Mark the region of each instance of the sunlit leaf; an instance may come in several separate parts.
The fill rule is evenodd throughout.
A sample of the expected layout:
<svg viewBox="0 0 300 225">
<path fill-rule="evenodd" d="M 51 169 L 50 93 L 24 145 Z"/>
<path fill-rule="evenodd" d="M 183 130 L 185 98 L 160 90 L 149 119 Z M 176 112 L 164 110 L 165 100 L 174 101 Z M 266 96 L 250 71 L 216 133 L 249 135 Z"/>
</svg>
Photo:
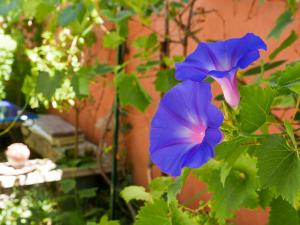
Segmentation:
<svg viewBox="0 0 300 225">
<path fill-rule="evenodd" d="M 106 48 L 116 48 L 126 40 L 117 33 L 119 32 L 114 31 L 113 32 L 107 33 L 105 35 L 103 41 L 103 46 Z"/>
<path fill-rule="evenodd" d="M 141 208 L 136 218 L 136 223 L 135 221 L 134 225 L 155 225 L 153 224 L 160 225 L 170 225 L 172 224 L 171 219 L 169 215 L 169 211 L 167 203 L 164 200 L 160 199 L 158 200 L 157 200 L 152 203 L 147 204 Z"/>
<path fill-rule="evenodd" d="M 147 192 L 146 191 L 144 187 L 140 186 L 127 186 L 122 190 L 120 194 L 121 196 L 127 203 L 131 201 L 132 200 L 136 200 L 151 201 L 152 199 L 149 193 Z"/>
</svg>

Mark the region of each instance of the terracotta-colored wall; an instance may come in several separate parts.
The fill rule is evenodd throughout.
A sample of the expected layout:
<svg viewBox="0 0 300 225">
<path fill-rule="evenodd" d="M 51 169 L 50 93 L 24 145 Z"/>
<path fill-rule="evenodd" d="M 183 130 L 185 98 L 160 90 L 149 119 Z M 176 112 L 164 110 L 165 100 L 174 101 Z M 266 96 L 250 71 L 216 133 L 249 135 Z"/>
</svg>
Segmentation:
<svg viewBox="0 0 300 225">
<path fill-rule="evenodd" d="M 264 4 L 260 4 L 258 0 L 254 1 L 250 0 L 198 0 L 196 4 L 206 9 L 215 9 L 217 13 L 212 13 L 208 14 L 203 18 L 205 22 L 196 21 L 192 24 L 194 29 L 202 28 L 198 35 L 201 40 L 217 40 L 241 36 L 248 32 L 254 32 L 263 38 L 267 42 L 268 48 L 268 53 L 262 53 L 263 58 L 267 59 L 267 55 L 278 46 L 281 41 L 288 36 L 289 32 L 293 29 L 300 33 L 299 13 L 296 14 L 294 23 L 289 26 L 281 36 L 279 40 L 267 39 L 267 36 L 275 22 L 276 18 L 282 13 L 285 7 L 285 0 L 266 0 Z M 150 77 L 142 80 L 143 85 L 151 96 L 153 100 L 149 108 L 143 113 L 139 112 L 133 108 L 129 108 L 128 120 L 133 125 L 133 129 L 126 135 L 126 143 L 133 171 L 135 184 L 147 185 L 147 174 L 149 138 L 149 123 L 156 109 L 159 99 L 159 95 L 155 90 L 153 86 L 154 79 Z M 96 142 L 102 134 L 101 126 L 103 119 L 107 117 L 113 101 L 112 87 L 104 89 L 104 97 L 100 108 L 96 109 L 95 104 L 90 104 L 82 110 L 80 117 L 80 127 L 86 134 L 89 139 Z M 249 210 L 241 210 L 234 224 L 249 225 L 267 224 L 267 214 L 262 210 L 257 211 Z M 180 197 L 182 199 L 186 199 L 200 190 L 204 186 L 190 177 Z M 277 58 L 286 59 L 290 61 L 299 59 L 300 44 L 299 39 L 292 47 L 281 53 Z M 137 36 L 151 32 L 136 22 L 131 22 L 130 25 L 128 42 L 131 42 Z M 111 79 L 100 79 L 99 83 L 91 85 L 91 92 L 94 98 L 97 102 L 102 94 L 101 82 L 107 82 L 111 84 Z M 100 40 L 93 50 L 100 60 L 106 57 L 109 52 L 100 48 Z M 152 29 L 162 33 L 163 27 L 162 18 L 157 17 L 153 19 Z M 171 45 L 171 54 L 182 54 L 182 50 L 179 46 Z M 74 121 L 74 113 L 63 113 L 64 118 L 70 121 Z M 191 40 L 189 40 L 189 53 L 196 47 L 196 43 Z M 125 68 L 130 72 L 136 65 L 133 61 Z M 134 54 L 134 49 L 131 49 L 127 57 L 131 59 Z M 212 90 L 216 93 L 220 92 L 219 87 L 215 85 Z M 172 35 L 176 35 L 176 30 L 171 29 Z M 107 60 L 112 61 L 114 57 L 111 57 Z M 196 200 L 192 206 L 197 203 Z M 249 221 L 249 214 L 251 219 Z"/>
</svg>

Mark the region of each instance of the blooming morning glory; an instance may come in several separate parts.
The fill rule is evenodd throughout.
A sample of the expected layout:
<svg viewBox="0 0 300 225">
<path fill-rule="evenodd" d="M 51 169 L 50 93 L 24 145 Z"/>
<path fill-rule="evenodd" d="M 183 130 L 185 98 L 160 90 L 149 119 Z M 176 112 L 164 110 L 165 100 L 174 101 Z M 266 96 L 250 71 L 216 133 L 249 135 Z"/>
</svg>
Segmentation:
<svg viewBox="0 0 300 225">
<path fill-rule="evenodd" d="M 235 38 L 217 42 L 209 43 L 200 43 L 193 53 L 186 57 L 185 61 L 175 64 L 176 70 L 175 75 L 178 80 L 185 80 L 189 79 L 195 81 L 201 81 L 208 76 L 212 77 L 220 84 L 226 101 L 230 106 L 235 107 L 239 104 L 240 96 L 238 90 L 236 76 L 237 69 L 244 69 L 260 57 L 259 49 L 267 49 L 266 45 L 261 38 L 252 33 L 249 33 L 241 38 Z"/>
<path fill-rule="evenodd" d="M 206 163 L 210 158 L 214 157 L 214 147 L 222 140 L 222 134 L 219 128 L 223 121 L 223 115 L 211 102 L 212 95 L 210 85 L 204 82 L 196 82 L 188 80 L 177 85 L 164 95 L 154 116 L 151 123 L 150 134 L 150 159 L 164 172 L 173 176 L 177 176 L 181 174 L 182 168 L 186 167 L 193 168 L 197 168 Z"/>
</svg>

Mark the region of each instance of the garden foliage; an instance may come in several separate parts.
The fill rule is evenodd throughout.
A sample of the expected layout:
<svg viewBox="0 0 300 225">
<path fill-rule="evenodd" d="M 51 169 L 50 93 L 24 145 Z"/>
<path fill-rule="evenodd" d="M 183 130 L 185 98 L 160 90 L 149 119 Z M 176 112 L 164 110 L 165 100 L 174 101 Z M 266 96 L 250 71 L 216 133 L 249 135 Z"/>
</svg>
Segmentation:
<svg viewBox="0 0 300 225">
<path fill-rule="evenodd" d="M 196 35 L 200 27 L 194 28 L 189 21 L 184 21 L 180 16 L 190 8 L 195 16 L 202 13 L 213 13 L 194 8 L 195 1 L 130 0 L 99 1 L 93 0 L 5 0 L 0 2 L 0 97 L 16 100 L 24 99 L 32 108 L 42 106 L 62 107 L 75 105 L 75 99 L 89 98 L 89 85 L 97 80 L 97 76 L 115 77 L 113 82 L 122 106 L 133 106 L 143 112 L 151 102 L 151 97 L 143 87 L 141 80 L 148 76 L 152 76 L 155 89 L 163 95 L 180 82 L 175 79 L 175 64 L 185 59 L 189 41 L 201 42 Z M 267 61 L 260 60 L 260 64 L 237 72 L 236 77 L 241 98 L 238 106 L 233 109 L 224 100 L 223 95 L 215 96 L 215 100 L 219 101 L 220 109 L 224 115 L 224 120 L 220 129 L 224 135 L 223 141 L 214 148 L 215 157 L 197 169 L 184 169 L 181 175 L 174 179 L 170 177 L 160 177 L 152 180 L 148 189 L 135 186 L 126 187 L 121 193 L 122 198 L 129 204 L 134 201 L 143 202 L 135 220 L 135 225 L 162 224 L 166 225 L 221 224 L 230 224 L 237 210 L 244 208 L 270 208 L 269 225 L 286 224 L 295 225 L 300 224 L 300 166 L 299 149 L 300 61 L 290 62 L 280 59 L 280 53 L 293 44 L 299 37 L 294 30 L 288 36 L 273 52 L 268 51 Z M 176 197 L 180 192 L 189 173 L 207 184 L 212 196 L 208 202 L 200 201 L 198 209 L 190 209 L 183 203 L 179 203 Z M 111 49 L 115 52 L 122 48 L 126 54 L 126 45 L 135 50 L 134 57 L 126 60 L 120 65 L 109 62 L 87 62 L 89 47 L 96 43 L 103 48 Z M 297 7 L 297 1 L 288 0 L 286 10 L 279 16 L 274 27 L 270 29 L 269 38 L 278 38 L 287 26 L 292 23 Z M 137 22 L 146 27 L 151 27 L 151 19 L 156 16 L 164 17 L 165 22 L 163 31 L 152 31 L 147 35 L 137 35 L 134 40 L 128 41 L 129 28 L 128 23 Z M 168 30 L 169 23 L 175 24 L 183 35 L 179 40 L 171 36 Z M 171 55 L 169 46 L 178 42 L 183 50 L 181 55 Z M 118 221 L 110 221 L 104 214 L 98 225 L 118 224 Z M 139 62 L 129 74 L 125 68 L 134 61 Z M 290 114 L 289 119 L 279 116 L 287 110 Z M 204 81 L 213 82 L 210 78 Z M 20 95 L 17 90 L 23 90 Z"/>
</svg>

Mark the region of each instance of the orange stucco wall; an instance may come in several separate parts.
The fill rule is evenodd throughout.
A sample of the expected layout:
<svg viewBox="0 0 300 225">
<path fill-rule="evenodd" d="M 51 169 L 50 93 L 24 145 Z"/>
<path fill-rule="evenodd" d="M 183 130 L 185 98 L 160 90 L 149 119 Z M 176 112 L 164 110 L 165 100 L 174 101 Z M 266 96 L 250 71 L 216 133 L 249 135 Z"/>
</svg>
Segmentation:
<svg viewBox="0 0 300 225">
<path fill-rule="evenodd" d="M 267 39 L 267 36 L 275 22 L 276 18 L 282 13 L 285 7 L 285 0 L 266 0 L 264 4 L 260 4 L 258 0 L 254 1 L 250 0 L 199 0 L 195 3 L 200 7 L 207 9 L 215 9 L 217 13 L 212 13 L 208 14 L 199 21 L 194 21 L 193 26 L 194 29 L 203 28 L 197 35 L 202 40 L 217 40 L 241 36 L 248 32 L 254 32 L 263 38 L 267 43 L 269 49 L 267 53 L 262 54 L 265 59 L 270 52 L 279 45 L 279 44 L 289 33 L 293 28 L 300 34 L 300 13 L 296 14 L 294 21 L 284 32 L 279 40 Z M 147 174 L 149 138 L 149 123 L 156 109 L 159 99 L 159 94 L 155 90 L 153 84 L 154 79 L 150 77 L 149 78 L 141 79 L 144 86 L 151 96 L 153 100 L 149 108 L 143 114 L 130 107 L 127 119 L 133 126 L 133 128 L 128 132 L 124 138 L 133 170 L 134 180 L 136 184 L 147 185 Z M 106 79 L 100 78 L 96 83 L 91 85 L 90 90 L 95 102 L 89 102 L 81 105 L 80 122 L 80 127 L 85 133 L 88 139 L 97 142 L 103 133 L 103 125 L 109 113 L 113 100 L 113 84 L 111 79 Z M 267 213 L 262 210 L 257 211 L 249 210 L 241 210 L 234 224 L 251 225 L 267 224 Z M 93 56 L 101 60 L 113 62 L 114 56 L 112 52 L 101 48 L 101 35 L 99 35 L 99 40 L 92 50 Z M 190 196 L 198 192 L 204 185 L 198 182 L 192 177 L 190 177 L 180 197 L 182 199 L 186 199 Z M 300 53 L 299 39 L 294 45 L 280 54 L 277 59 L 286 59 L 290 61 L 299 59 Z M 129 43 L 137 36 L 151 32 L 146 28 L 135 22 L 131 22 L 129 32 Z M 157 17 L 153 19 L 152 28 L 159 32 L 163 32 L 163 18 Z M 171 54 L 182 54 L 182 49 L 174 43 L 171 47 Z M 74 112 L 64 112 L 62 116 L 69 121 L 74 122 Z M 135 59 L 125 68 L 129 71 L 136 67 Z M 189 53 L 195 48 L 196 43 L 191 40 L 189 42 Z M 126 57 L 131 59 L 134 54 L 135 49 L 129 49 L 129 53 Z M 216 94 L 220 91 L 218 86 L 214 85 L 213 90 Z M 176 35 L 176 30 L 171 28 L 171 35 Z M 103 83 L 107 85 L 103 89 Z"/>
</svg>

